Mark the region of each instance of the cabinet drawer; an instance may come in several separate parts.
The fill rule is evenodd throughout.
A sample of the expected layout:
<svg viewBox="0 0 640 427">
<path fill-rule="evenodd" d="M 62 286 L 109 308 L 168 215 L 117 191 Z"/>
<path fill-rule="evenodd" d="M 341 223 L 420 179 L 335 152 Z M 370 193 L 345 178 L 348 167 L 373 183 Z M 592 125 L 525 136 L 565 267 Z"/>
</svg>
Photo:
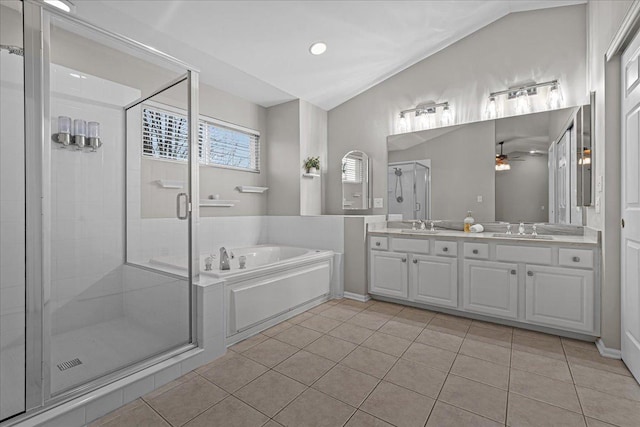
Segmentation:
<svg viewBox="0 0 640 427">
<path fill-rule="evenodd" d="M 370 248 L 373 249 L 378 249 L 387 250 L 388 248 L 388 238 L 386 237 L 372 236 L 370 238 Z"/>
<path fill-rule="evenodd" d="M 457 256 L 457 241 L 435 241 L 435 254 L 445 256 Z"/>
<path fill-rule="evenodd" d="M 511 245 L 497 245 L 496 250 L 496 259 L 500 261 L 517 262 L 523 262 L 535 264 L 552 264 L 552 249 L 548 247 L 519 246 Z"/>
<path fill-rule="evenodd" d="M 464 255 L 466 258 L 487 259 L 489 258 L 489 249 L 488 244 L 480 243 L 464 243 Z"/>
<path fill-rule="evenodd" d="M 416 253 L 429 254 L 429 245 L 430 241 L 427 239 L 410 239 L 394 238 L 392 241 L 392 247 L 393 251 L 400 252 Z"/>
<path fill-rule="evenodd" d="M 561 248 L 559 250 L 559 265 L 571 267 L 593 268 L 594 259 L 593 250 Z"/>
</svg>

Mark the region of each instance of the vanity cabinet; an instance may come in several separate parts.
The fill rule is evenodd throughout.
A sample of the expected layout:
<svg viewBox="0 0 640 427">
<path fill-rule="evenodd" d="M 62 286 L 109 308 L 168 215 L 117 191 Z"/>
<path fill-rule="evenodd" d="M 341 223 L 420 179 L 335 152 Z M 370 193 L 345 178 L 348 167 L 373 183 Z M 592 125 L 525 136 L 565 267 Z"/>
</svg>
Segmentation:
<svg viewBox="0 0 640 427">
<path fill-rule="evenodd" d="M 458 296 L 457 259 L 437 256 L 412 255 L 410 266 L 410 300 L 419 302 L 456 308 L 458 305 Z"/>
<path fill-rule="evenodd" d="M 565 328 L 579 331 L 590 332 L 594 329 L 594 271 L 567 268 L 526 265 L 526 301 L 525 318 L 528 322 L 547 326 Z"/>
<path fill-rule="evenodd" d="M 404 298 L 408 298 L 408 278 L 407 265 L 408 255 L 403 253 L 398 253 L 382 251 L 372 250 L 370 260 L 371 265 L 370 292 L 380 295 L 392 297 Z"/>
<path fill-rule="evenodd" d="M 518 319 L 518 264 L 483 261 L 465 260 L 464 265 L 463 294 L 463 308 L 468 311 L 513 319 Z"/>
</svg>

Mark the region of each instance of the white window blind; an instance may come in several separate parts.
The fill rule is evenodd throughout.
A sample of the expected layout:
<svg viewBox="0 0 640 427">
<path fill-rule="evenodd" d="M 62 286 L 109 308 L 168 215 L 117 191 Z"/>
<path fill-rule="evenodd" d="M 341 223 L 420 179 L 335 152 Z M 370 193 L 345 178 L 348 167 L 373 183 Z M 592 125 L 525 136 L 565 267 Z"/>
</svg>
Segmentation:
<svg viewBox="0 0 640 427">
<path fill-rule="evenodd" d="M 342 173 L 342 181 L 345 183 L 362 183 L 362 160 L 349 157 L 343 160 Z"/>
<path fill-rule="evenodd" d="M 201 164 L 231 168 L 256 172 L 260 171 L 260 157 L 259 132 L 229 124 L 224 124 L 214 119 L 201 116 L 198 127 L 199 157 Z M 143 156 L 171 160 L 188 161 L 188 125 L 186 116 L 159 108 L 146 106 L 143 109 Z"/>
</svg>

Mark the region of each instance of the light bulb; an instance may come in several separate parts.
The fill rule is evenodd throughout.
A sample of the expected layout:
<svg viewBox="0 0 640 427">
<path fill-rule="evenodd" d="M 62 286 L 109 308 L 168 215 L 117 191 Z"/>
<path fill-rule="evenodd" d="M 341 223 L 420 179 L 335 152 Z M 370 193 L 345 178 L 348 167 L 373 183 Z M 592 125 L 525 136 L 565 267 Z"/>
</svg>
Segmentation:
<svg viewBox="0 0 640 427">
<path fill-rule="evenodd" d="M 497 116 L 497 109 L 496 100 L 494 96 L 491 96 L 487 105 L 486 111 L 485 113 L 486 119 L 495 119 Z"/>
<path fill-rule="evenodd" d="M 448 105 L 446 105 L 443 109 L 442 115 L 441 118 L 441 122 L 442 126 L 448 126 L 453 124 L 453 114 L 450 109 Z"/>
<path fill-rule="evenodd" d="M 406 114 L 402 113 L 401 112 L 398 122 L 398 133 L 405 133 L 410 132 L 410 124 L 409 119 Z"/>
<path fill-rule="evenodd" d="M 547 105 L 549 109 L 557 109 L 562 108 L 563 103 L 563 99 L 562 94 L 558 85 L 556 84 L 551 87 L 549 91 L 547 101 Z"/>
<path fill-rule="evenodd" d="M 528 94 L 526 89 L 523 88 L 517 91 L 516 98 L 516 114 L 526 114 L 531 112 L 531 106 Z"/>
<path fill-rule="evenodd" d="M 420 113 L 420 114 L 416 113 L 416 130 L 425 130 L 430 128 L 429 125 L 429 117 L 428 119 L 429 114 L 425 112 Z"/>
</svg>

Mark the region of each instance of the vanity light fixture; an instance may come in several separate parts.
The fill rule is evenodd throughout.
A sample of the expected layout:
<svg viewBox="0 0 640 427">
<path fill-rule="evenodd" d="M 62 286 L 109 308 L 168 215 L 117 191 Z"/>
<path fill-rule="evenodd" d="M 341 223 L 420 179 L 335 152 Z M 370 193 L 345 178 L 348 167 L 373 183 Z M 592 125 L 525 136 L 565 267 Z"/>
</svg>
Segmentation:
<svg viewBox="0 0 640 427">
<path fill-rule="evenodd" d="M 311 54 L 317 56 L 322 54 L 326 52 L 327 48 L 327 47 L 326 43 L 322 42 L 315 42 L 310 46 L 309 51 Z"/>
<path fill-rule="evenodd" d="M 491 120 L 489 119 L 493 119 L 497 118 L 497 113 L 498 113 L 496 101 L 496 97 L 494 96 L 490 96 L 489 99 L 485 113 L 485 118 Z"/>
<path fill-rule="evenodd" d="M 547 104 L 548 109 L 557 109 L 562 108 L 563 104 L 563 97 L 559 86 L 556 82 L 550 89 L 548 93 Z"/>
<path fill-rule="evenodd" d="M 487 119 L 497 118 L 499 116 L 497 108 L 497 104 L 496 100 L 498 96 L 507 95 L 507 99 L 511 100 L 515 100 L 515 109 L 517 114 L 525 114 L 530 113 L 532 109 L 530 97 L 538 94 L 538 88 L 550 86 L 546 105 L 550 109 L 557 109 L 563 107 L 563 99 L 558 79 L 540 83 L 531 83 L 512 87 L 505 90 L 490 93 L 488 102 L 485 113 Z"/>
<path fill-rule="evenodd" d="M 417 129 L 414 130 L 423 130 L 435 127 L 435 116 L 438 107 L 443 107 L 441 119 L 441 126 L 448 126 L 454 123 L 454 116 L 451 110 L 448 102 L 435 103 L 435 102 L 420 103 L 414 108 L 401 111 L 399 115 L 398 128 L 398 133 L 410 132 L 410 113 L 415 113 Z"/>
<path fill-rule="evenodd" d="M 528 91 L 523 88 L 518 90 L 515 97 L 516 99 L 516 114 L 526 114 L 531 112 L 531 103 L 529 97 Z"/>
</svg>

